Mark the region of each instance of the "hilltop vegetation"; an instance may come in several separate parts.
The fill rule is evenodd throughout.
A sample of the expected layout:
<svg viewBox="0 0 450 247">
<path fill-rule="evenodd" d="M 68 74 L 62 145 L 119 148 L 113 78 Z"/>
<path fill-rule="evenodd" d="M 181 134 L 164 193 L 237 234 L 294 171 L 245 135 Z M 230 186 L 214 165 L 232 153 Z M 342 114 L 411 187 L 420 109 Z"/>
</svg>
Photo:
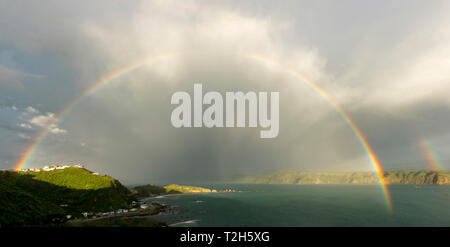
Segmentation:
<svg viewBox="0 0 450 247">
<path fill-rule="evenodd" d="M 153 196 L 160 195 L 168 194 L 167 190 L 163 187 L 160 187 L 156 185 L 152 184 L 147 184 L 149 185 L 144 185 L 135 187 L 131 189 L 131 193 L 132 193 L 139 198 L 149 197 Z"/>
<path fill-rule="evenodd" d="M 148 197 L 159 195 L 173 194 L 186 193 L 206 193 L 217 192 L 216 190 L 212 190 L 207 188 L 192 186 L 172 184 L 162 187 L 152 184 L 147 184 L 149 185 L 138 186 L 131 189 L 131 192 L 139 198 Z"/>
<path fill-rule="evenodd" d="M 97 175 L 83 168 L 77 168 L 71 167 L 65 169 L 49 171 L 47 172 L 35 172 L 31 171 L 25 172 L 19 172 L 20 174 L 29 175 L 33 176 L 35 180 L 37 180 L 68 188 L 74 189 L 85 190 L 97 190 L 111 187 L 112 186 L 116 187 L 120 183 L 116 180 L 108 176 Z"/>
<path fill-rule="evenodd" d="M 307 172 L 285 171 L 277 172 L 263 175 L 251 176 L 238 179 L 233 182 L 242 183 L 267 184 L 378 184 L 378 178 L 374 172 L 338 172 L 334 173 L 324 172 Z M 384 172 L 385 179 L 388 184 L 423 184 L 446 185 L 450 184 L 450 171 L 411 171 L 403 170 L 401 171 L 388 171 Z"/>
<path fill-rule="evenodd" d="M 216 190 L 212 190 L 207 188 L 193 186 L 179 185 L 175 184 L 171 184 L 164 187 L 168 193 L 174 192 L 183 193 L 206 193 L 217 192 Z"/>
<path fill-rule="evenodd" d="M 60 223 L 64 221 L 66 215 L 80 216 L 81 212 L 102 212 L 109 211 L 121 208 L 127 208 L 134 198 L 128 190 L 118 181 L 110 177 L 106 176 L 95 175 L 86 169 L 73 167 L 60 170 L 34 172 L 30 171 L 25 172 L 5 171 L 0 171 L 0 223 L 3 225 L 17 226 L 24 225 L 43 225 Z"/>
</svg>

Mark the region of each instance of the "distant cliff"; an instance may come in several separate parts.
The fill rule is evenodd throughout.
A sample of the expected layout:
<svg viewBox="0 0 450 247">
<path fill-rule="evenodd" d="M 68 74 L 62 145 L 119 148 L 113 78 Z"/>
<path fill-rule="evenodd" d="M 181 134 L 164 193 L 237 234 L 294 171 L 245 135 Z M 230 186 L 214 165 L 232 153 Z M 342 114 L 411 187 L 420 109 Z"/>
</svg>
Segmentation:
<svg viewBox="0 0 450 247">
<path fill-rule="evenodd" d="M 263 175 L 248 176 L 238 179 L 232 182 L 241 183 L 264 184 L 378 184 L 378 178 L 374 172 L 338 172 L 334 173 L 326 172 L 308 172 L 286 171 L 277 172 Z M 442 185 L 450 185 L 450 171 L 413 171 L 402 170 L 398 171 L 387 171 L 383 173 L 388 184 L 419 184 Z"/>
</svg>

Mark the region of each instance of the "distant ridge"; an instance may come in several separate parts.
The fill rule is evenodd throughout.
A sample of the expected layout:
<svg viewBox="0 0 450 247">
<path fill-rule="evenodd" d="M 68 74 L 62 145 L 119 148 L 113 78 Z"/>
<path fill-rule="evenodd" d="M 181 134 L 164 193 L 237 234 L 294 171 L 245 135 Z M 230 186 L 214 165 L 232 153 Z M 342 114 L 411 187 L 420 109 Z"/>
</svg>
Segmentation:
<svg viewBox="0 0 450 247">
<path fill-rule="evenodd" d="M 277 172 L 261 175 L 250 176 L 239 178 L 231 182 L 238 183 L 265 184 L 378 184 L 378 178 L 374 172 L 309 172 L 287 171 L 279 171 Z M 384 174 L 387 184 L 419 184 L 442 185 L 450 185 L 450 171 L 418 171 L 401 170 L 397 171 L 385 171 Z"/>
</svg>

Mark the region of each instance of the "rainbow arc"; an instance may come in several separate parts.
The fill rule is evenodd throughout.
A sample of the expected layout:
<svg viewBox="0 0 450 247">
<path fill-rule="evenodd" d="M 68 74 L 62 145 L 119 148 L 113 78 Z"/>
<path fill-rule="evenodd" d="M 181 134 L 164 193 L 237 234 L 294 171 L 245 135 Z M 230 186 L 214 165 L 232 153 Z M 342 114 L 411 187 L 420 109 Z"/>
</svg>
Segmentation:
<svg viewBox="0 0 450 247">
<path fill-rule="evenodd" d="M 305 83 L 316 92 L 334 108 L 351 129 L 354 134 L 357 138 L 366 153 L 368 158 L 376 173 L 389 211 L 392 212 L 392 202 L 381 163 L 365 137 L 357 125 L 347 112 L 343 108 L 332 96 L 316 83 L 306 77 L 293 69 L 285 67 L 273 60 L 263 55 L 251 53 L 246 53 L 242 56 L 250 58 L 283 68 L 288 73 L 295 78 Z M 15 170 L 20 170 L 25 166 L 39 145 L 50 132 L 53 127 L 60 121 L 83 99 L 94 93 L 103 86 L 115 80 L 148 64 L 174 55 L 171 53 L 167 53 L 155 56 L 124 66 L 102 78 L 87 89 L 72 101 L 57 114 L 52 122 L 45 128 L 42 131 L 31 143 L 16 163 L 14 167 Z"/>
<path fill-rule="evenodd" d="M 431 170 L 435 171 L 444 170 L 443 164 L 441 162 L 437 153 L 433 148 L 431 144 L 425 139 L 424 138 L 420 138 L 418 142 L 419 147 L 422 152 L 426 158 L 427 164 Z"/>
</svg>

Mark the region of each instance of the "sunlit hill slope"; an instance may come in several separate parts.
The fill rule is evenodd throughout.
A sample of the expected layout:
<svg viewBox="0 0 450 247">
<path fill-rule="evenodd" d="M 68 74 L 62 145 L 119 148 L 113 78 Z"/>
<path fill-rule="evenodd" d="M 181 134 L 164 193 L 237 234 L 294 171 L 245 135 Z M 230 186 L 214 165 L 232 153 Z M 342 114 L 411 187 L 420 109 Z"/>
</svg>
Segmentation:
<svg viewBox="0 0 450 247">
<path fill-rule="evenodd" d="M 5 225 L 32 225 L 55 224 L 64 221 L 66 215 L 71 215 L 78 216 L 83 212 L 103 212 L 123 208 L 127 208 L 133 199 L 129 191 L 118 181 L 108 176 L 99 175 L 82 168 L 69 167 L 65 169 L 48 171 L 41 171 L 37 172 L 31 171 L 21 172 L 11 171 L 0 171 L 0 224 Z"/>
</svg>

